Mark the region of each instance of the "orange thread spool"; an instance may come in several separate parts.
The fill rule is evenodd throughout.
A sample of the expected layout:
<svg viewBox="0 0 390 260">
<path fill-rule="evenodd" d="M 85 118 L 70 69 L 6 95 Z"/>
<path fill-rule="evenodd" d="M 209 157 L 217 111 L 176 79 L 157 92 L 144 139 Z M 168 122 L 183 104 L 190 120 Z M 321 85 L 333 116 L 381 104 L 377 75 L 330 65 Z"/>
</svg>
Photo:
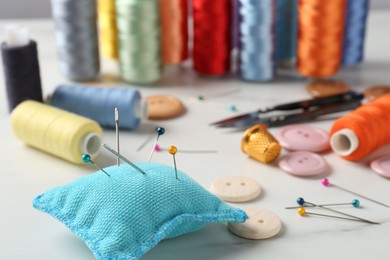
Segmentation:
<svg viewBox="0 0 390 260">
<path fill-rule="evenodd" d="M 297 57 L 297 70 L 303 75 L 309 77 L 321 78 L 330 76 L 336 73 L 340 66 L 342 59 L 342 50 L 346 4 L 346 0 L 300 0 L 298 10 L 298 34 Z"/>
<path fill-rule="evenodd" d="M 381 146 L 390 142 L 390 133 L 389 129 L 390 123 L 390 93 L 377 99 L 373 102 L 360 107 L 351 113 L 337 120 L 334 124 L 331 130 L 331 144 L 333 151 L 340 155 L 345 159 L 353 161 L 357 161 L 362 159 L 369 154 Z"/>
<path fill-rule="evenodd" d="M 178 64 L 182 62 L 188 58 L 188 0 L 161 0 L 160 5 L 162 32 L 161 42 L 163 57 L 163 64 Z"/>
</svg>

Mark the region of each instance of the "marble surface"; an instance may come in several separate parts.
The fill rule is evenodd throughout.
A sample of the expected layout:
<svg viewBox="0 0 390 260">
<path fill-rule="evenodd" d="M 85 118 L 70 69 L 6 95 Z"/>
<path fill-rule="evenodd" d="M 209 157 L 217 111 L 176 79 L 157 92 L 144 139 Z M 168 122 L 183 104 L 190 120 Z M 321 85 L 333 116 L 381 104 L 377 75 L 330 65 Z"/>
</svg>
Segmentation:
<svg viewBox="0 0 390 260">
<path fill-rule="evenodd" d="M 223 78 L 201 78 L 186 68 L 178 69 L 170 68 L 156 86 L 138 87 L 144 96 L 156 94 L 172 94 L 181 98 L 189 111 L 182 117 L 167 121 L 146 121 L 134 132 L 121 132 L 121 152 L 134 161 L 146 161 L 151 144 L 140 152 L 135 151 L 156 126 L 163 126 L 168 131 L 160 140 L 160 147 L 175 145 L 180 149 L 195 150 L 218 150 L 217 154 L 177 154 L 177 166 L 207 188 L 218 177 L 229 175 L 241 175 L 253 177 L 260 183 L 263 190 L 262 196 L 251 202 L 233 205 L 240 208 L 253 207 L 265 208 L 278 214 L 283 223 L 282 232 L 275 238 L 262 241 L 245 240 L 231 234 L 224 224 L 212 224 L 198 232 L 165 241 L 145 255 L 144 259 L 319 259 L 390 259 L 389 241 L 390 235 L 390 208 L 385 208 L 362 199 L 362 208 L 341 207 L 343 211 L 380 222 L 380 226 L 356 222 L 315 217 L 301 217 L 294 211 L 284 210 L 285 206 L 293 206 L 298 195 L 314 203 L 348 202 L 356 197 L 333 188 L 324 188 L 319 181 L 326 176 L 333 182 L 381 201 L 390 205 L 390 180 L 379 176 L 369 169 L 368 162 L 381 154 L 390 154 L 390 146 L 385 146 L 359 163 L 347 162 L 330 151 L 324 154 L 332 169 L 324 175 L 309 179 L 294 177 L 280 170 L 276 165 L 265 165 L 249 158 L 240 151 L 242 132 L 216 129 L 209 126 L 210 122 L 235 114 L 225 107 L 234 103 L 243 113 L 257 108 L 310 97 L 305 88 L 307 82 L 291 73 L 271 82 L 255 84 L 243 82 L 232 76 Z M 95 258 L 82 241 L 56 220 L 34 209 L 31 204 L 33 198 L 49 188 L 64 184 L 95 171 L 94 167 L 74 165 L 28 147 L 14 137 L 10 128 L 3 77 L 0 73 L 1 84 L 0 99 L 0 166 L 0 253 L 0 259 L 27 259 L 86 260 Z M 346 81 L 358 92 L 374 84 L 390 84 L 390 37 L 387 29 L 390 24 L 390 11 L 374 11 L 369 18 L 365 62 L 356 68 L 344 69 L 334 77 Z M 38 42 L 43 87 L 45 96 L 51 94 L 57 84 L 67 82 L 59 73 L 52 24 L 49 20 L 22 20 L 18 22 L 29 27 L 31 36 Z M 201 103 L 195 99 L 197 95 L 209 95 L 232 89 L 240 89 L 240 93 L 219 98 L 207 103 Z M 115 164 L 115 158 L 104 152 L 95 161 L 103 167 Z M 172 165 L 172 158 L 167 152 L 154 154 L 154 161 Z M 333 120 L 307 123 L 329 131 Z M 115 133 L 111 130 L 105 130 L 104 141 L 109 144 L 115 144 Z M 104 71 L 107 77 L 115 82 L 115 76 L 110 75 L 111 66 L 105 62 Z M 11 21 L 2 20 L 0 28 Z M 279 129 L 273 128 L 270 132 L 275 133 Z"/>
</svg>

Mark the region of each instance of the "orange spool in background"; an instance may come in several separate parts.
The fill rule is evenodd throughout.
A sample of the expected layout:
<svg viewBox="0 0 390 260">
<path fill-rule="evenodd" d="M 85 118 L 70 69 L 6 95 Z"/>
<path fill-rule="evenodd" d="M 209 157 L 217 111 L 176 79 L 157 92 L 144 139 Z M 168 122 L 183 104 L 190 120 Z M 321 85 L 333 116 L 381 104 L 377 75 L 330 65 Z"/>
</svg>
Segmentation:
<svg viewBox="0 0 390 260">
<path fill-rule="evenodd" d="M 333 151 L 347 160 L 356 161 L 360 160 L 378 148 L 386 144 L 390 143 L 390 93 L 377 99 L 373 102 L 360 107 L 351 113 L 335 121 L 330 133 L 331 137 L 331 146 Z"/>
<path fill-rule="evenodd" d="M 188 0 L 160 0 L 161 16 L 162 35 L 161 40 L 163 59 L 163 64 L 178 64 L 182 62 L 188 58 Z"/>
<path fill-rule="evenodd" d="M 303 75 L 309 77 L 322 78 L 330 76 L 337 72 L 342 61 L 342 52 L 346 5 L 346 0 L 300 0 L 298 8 L 298 33 L 297 56 L 297 70 Z"/>
</svg>

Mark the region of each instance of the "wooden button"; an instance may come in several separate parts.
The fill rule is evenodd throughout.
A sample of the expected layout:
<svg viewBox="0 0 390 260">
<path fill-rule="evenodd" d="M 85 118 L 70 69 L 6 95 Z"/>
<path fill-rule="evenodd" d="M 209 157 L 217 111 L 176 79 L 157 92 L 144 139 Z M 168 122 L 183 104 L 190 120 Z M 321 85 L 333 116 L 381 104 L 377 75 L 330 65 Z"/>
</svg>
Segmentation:
<svg viewBox="0 0 390 260">
<path fill-rule="evenodd" d="M 150 96 L 146 98 L 146 99 L 148 106 L 148 119 L 154 120 L 167 119 L 174 118 L 180 116 L 185 113 L 185 108 L 181 101 L 178 99 L 172 96 L 166 96 L 161 95 L 157 96 Z"/>
<path fill-rule="evenodd" d="M 270 211 L 263 209 L 249 208 L 247 209 L 243 209 L 246 213 L 248 217 L 247 221 L 243 223 L 228 223 L 228 229 L 233 233 L 238 236 L 249 239 L 253 239 L 257 240 L 270 238 L 275 236 L 281 231 L 282 224 L 278 216 L 274 213 Z"/>
<path fill-rule="evenodd" d="M 211 192 L 221 199 L 227 202 L 244 202 L 249 201 L 256 198 L 260 195 L 261 191 L 260 186 L 257 181 L 252 178 L 243 176 L 226 176 L 228 177 L 223 177 L 216 180 L 212 184 L 210 190 Z"/>
<path fill-rule="evenodd" d="M 310 94 L 315 97 L 323 97 L 333 95 L 340 94 L 348 92 L 351 88 L 347 85 L 343 83 L 338 81 L 328 80 L 321 80 L 310 83 L 307 87 L 307 89 Z"/>
<path fill-rule="evenodd" d="M 374 86 L 365 90 L 364 94 L 365 98 L 369 101 L 373 101 L 377 98 L 383 95 L 388 94 L 390 93 L 390 86 Z"/>
</svg>

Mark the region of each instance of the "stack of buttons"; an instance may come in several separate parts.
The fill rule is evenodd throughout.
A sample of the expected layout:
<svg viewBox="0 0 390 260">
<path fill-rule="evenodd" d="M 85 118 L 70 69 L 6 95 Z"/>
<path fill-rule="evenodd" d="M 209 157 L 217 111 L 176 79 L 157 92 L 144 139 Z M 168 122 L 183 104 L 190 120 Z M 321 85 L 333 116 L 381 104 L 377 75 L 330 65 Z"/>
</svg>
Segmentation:
<svg viewBox="0 0 390 260">
<path fill-rule="evenodd" d="M 161 75 L 160 34 L 159 18 L 160 19 L 159 0 L 116 0 L 116 6 L 117 20 L 119 47 L 119 54 L 120 68 L 122 79 L 130 83 L 143 84 L 153 83 L 159 79 Z"/>
<path fill-rule="evenodd" d="M 86 81 L 94 78 L 98 75 L 100 67 L 98 44 L 98 38 L 96 22 L 96 1 L 92 0 L 52 0 L 52 14 L 55 25 L 57 48 L 60 61 L 60 68 L 63 75 L 71 80 L 82 81 Z"/>
</svg>

